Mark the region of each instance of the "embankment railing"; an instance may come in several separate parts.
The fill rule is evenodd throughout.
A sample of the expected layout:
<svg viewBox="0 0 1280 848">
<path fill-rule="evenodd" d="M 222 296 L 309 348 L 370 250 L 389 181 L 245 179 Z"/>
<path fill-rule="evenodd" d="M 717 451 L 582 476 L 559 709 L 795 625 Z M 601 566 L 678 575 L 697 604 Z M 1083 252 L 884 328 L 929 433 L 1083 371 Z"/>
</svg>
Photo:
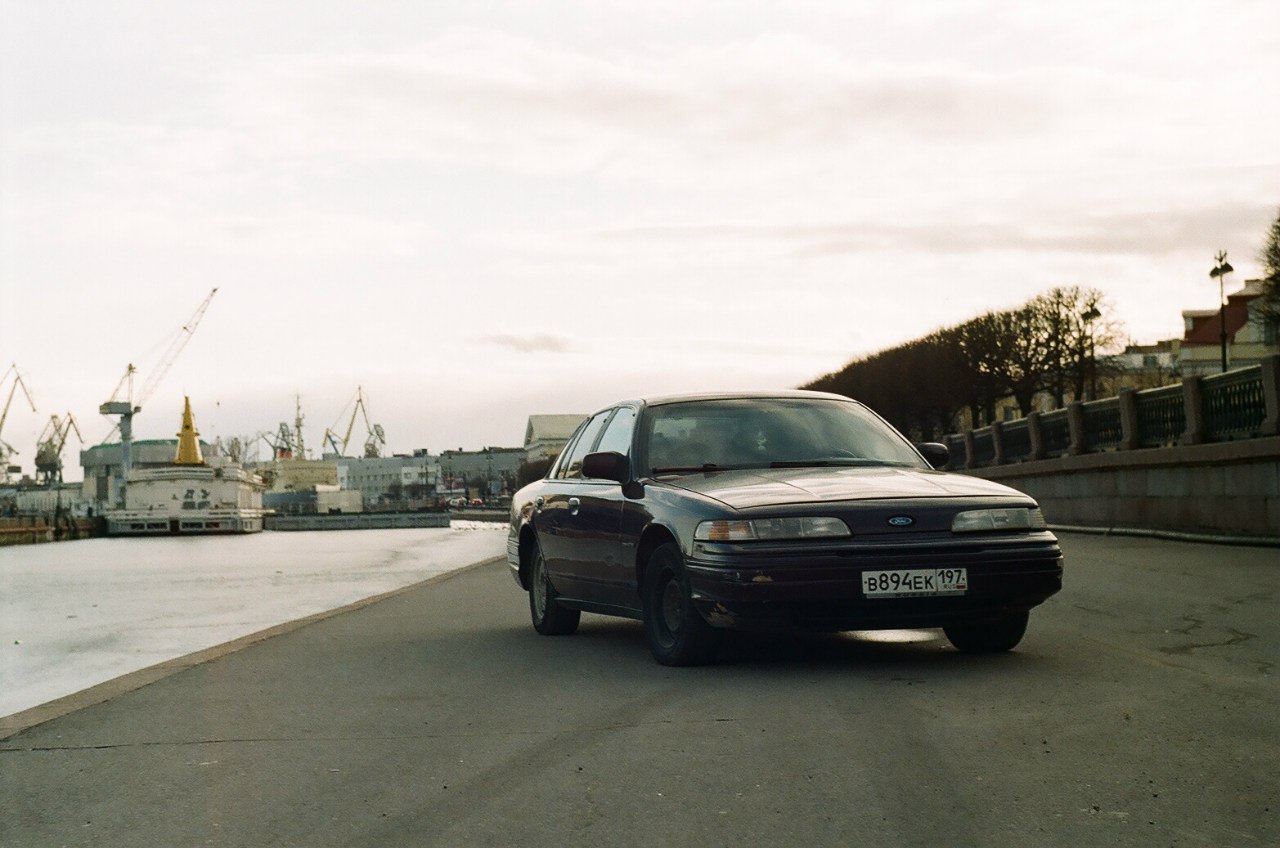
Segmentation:
<svg viewBox="0 0 1280 848">
<path fill-rule="evenodd" d="M 952 452 L 951 468 L 975 468 L 1108 451 L 1121 451 L 1226 441 L 1280 435 L 1280 355 L 1270 355 L 1257 365 L 1204 377 L 1189 377 L 1179 384 L 1141 391 L 1123 389 L 1117 397 L 1071 403 L 1068 407 L 947 436 L 945 440 Z"/>
</svg>

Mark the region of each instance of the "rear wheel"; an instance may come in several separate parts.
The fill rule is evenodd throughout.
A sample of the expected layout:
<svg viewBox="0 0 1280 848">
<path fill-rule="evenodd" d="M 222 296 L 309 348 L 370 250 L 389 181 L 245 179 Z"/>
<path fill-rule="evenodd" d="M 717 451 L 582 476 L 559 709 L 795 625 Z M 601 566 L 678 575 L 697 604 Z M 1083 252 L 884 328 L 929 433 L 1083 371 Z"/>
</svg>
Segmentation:
<svg viewBox="0 0 1280 848">
<path fill-rule="evenodd" d="M 723 637 L 723 631 L 709 625 L 694 607 L 680 549 L 672 542 L 658 547 L 651 555 L 646 568 L 642 593 L 644 632 L 654 658 L 661 664 L 671 666 L 703 665 L 714 662 Z"/>
<path fill-rule="evenodd" d="M 1010 651 L 1021 641 L 1029 622 L 1029 611 L 1007 612 L 996 616 L 958 621 L 944 626 L 944 633 L 956 648 L 965 653 L 996 653 Z"/>
<path fill-rule="evenodd" d="M 558 595 L 550 582 L 545 561 L 539 546 L 535 541 L 531 555 L 529 603 L 532 622 L 536 631 L 543 635 L 568 635 L 576 632 L 580 619 L 580 611 L 562 606 L 558 601 Z"/>
</svg>

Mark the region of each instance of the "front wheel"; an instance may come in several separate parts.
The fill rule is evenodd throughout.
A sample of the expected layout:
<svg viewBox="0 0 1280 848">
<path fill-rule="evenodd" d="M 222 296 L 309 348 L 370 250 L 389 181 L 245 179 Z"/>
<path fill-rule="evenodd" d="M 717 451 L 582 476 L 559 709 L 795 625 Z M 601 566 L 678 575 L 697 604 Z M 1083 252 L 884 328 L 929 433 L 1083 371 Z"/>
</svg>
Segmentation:
<svg viewBox="0 0 1280 848">
<path fill-rule="evenodd" d="M 536 631 L 543 635 L 568 635 L 574 633 L 578 627 L 580 619 L 580 611 L 562 606 L 558 601 L 558 595 L 550 582 L 545 561 L 539 546 L 535 542 L 533 546 L 530 573 L 529 603 L 532 622 Z"/>
<path fill-rule="evenodd" d="M 642 589 L 643 620 L 645 636 L 654 658 L 661 664 L 671 666 L 703 665 L 714 662 L 723 637 L 723 631 L 708 624 L 694 606 L 681 552 L 673 542 L 658 547 L 651 555 L 646 568 Z"/>
<path fill-rule="evenodd" d="M 996 616 L 958 621 L 945 625 L 943 629 L 946 636 L 958 650 L 968 653 L 997 653 L 1010 651 L 1023 639 L 1029 620 L 1029 611 L 1024 611 L 1004 613 Z"/>
</svg>

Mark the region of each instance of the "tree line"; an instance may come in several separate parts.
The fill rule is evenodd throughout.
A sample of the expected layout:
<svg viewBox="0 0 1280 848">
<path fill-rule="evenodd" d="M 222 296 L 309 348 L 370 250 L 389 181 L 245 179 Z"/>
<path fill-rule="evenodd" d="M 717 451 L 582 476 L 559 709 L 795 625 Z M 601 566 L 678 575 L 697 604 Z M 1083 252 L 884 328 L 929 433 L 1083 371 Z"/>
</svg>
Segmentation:
<svg viewBox="0 0 1280 848">
<path fill-rule="evenodd" d="M 868 404 L 903 432 L 926 441 L 956 430 L 961 413 L 968 411 L 973 427 L 992 422 L 999 399 L 1012 396 L 1024 416 L 1032 411 L 1035 397 L 1045 391 L 1058 407 L 1090 395 L 1100 376 L 1099 354 L 1115 349 L 1121 340 L 1121 324 L 1107 316 L 1108 305 L 1099 289 L 1061 286 L 1038 296 L 1017 308 L 991 312 L 849 363 L 843 368 L 813 381 L 802 388 L 833 392 L 855 398 Z"/>
<path fill-rule="evenodd" d="M 1280 328 L 1280 210 L 1278 210 L 1258 255 L 1258 259 L 1263 268 L 1262 290 L 1258 312 L 1262 320 L 1271 322 L 1275 327 Z"/>
</svg>

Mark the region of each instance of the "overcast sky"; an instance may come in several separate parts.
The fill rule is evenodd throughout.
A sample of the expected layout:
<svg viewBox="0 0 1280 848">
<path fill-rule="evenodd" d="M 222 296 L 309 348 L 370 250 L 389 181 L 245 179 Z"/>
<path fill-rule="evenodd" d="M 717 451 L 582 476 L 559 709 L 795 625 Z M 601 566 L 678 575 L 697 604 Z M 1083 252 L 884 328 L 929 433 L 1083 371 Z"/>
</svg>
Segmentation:
<svg viewBox="0 0 1280 848">
<path fill-rule="evenodd" d="M 1181 336 L 1181 310 L 1214 308 L 1213 252 L 1229 250 L 1233 289 L 1258 272 L 1257 253 L 1280 200 L 1280 3 L 1261 2 L 602 2 L 0 2 L 0 370 L 16 361 L 36 398 L 38 414 L 16 399 L 2 435 L 30 474 L 37 436 L 52 414 L 74 413 L 88 444 L 103 440 L 111 425 L 96 413 L 131 361 L 143 382 L 170 340 L 214 286 L 219 290 L 197 331 L 135 423 L 138 438 L 171 438 L 189 393 L 203 439 L 250 435 L 291 419 L 300 394 L 310 448 L 342 417 L 359 385 L 394 451 L 520 445 L 529 413 L 587 412 L 623 396 L 701 389 L 793 387 L 877 350 L 1061 285 L 1100 286 L 1135 341 Z M 903 375 L 927 392 L 929 375 Z"/>
</svg>

